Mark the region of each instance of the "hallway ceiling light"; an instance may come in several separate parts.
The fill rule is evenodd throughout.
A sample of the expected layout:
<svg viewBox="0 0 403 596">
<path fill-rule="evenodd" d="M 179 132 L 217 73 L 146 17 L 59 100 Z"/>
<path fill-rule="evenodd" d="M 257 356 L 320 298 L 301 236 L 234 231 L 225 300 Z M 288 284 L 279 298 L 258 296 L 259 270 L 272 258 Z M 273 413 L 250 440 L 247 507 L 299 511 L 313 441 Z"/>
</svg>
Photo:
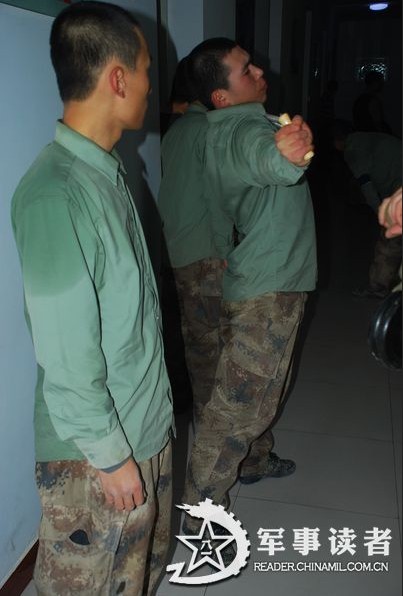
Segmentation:
<svg viewBox="0 0 403 596">
<path fill-rule="evenodd" d="M 373 3 L 369 4 L 369 6 L 370 10 L 377 11 L 384 10 L 388 8 L 389 4 L 390 3 L 387 2 L 383 3 Z"/>
</svg>

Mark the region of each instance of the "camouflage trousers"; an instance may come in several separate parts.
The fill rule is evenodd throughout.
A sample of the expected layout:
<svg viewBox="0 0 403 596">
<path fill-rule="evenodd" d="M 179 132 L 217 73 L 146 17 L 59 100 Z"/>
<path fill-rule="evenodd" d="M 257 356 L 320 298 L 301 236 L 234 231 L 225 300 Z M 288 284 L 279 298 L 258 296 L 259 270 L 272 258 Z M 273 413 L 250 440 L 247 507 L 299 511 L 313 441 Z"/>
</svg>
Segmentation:
<svg viewBox="0 0 403 596">
<path fill-rule="evenodd" d="M 197 425 L 204 407 L 210 398 L 214 383 L 216 370 L 222 346 L 220 335 L 220 323 L 222 315 L 222 279 L 224 270 L 223 261 L 218 259 L 204 259 L 184 267 L 173 269 L 181 313 L 182 334 L 184 341 L 187 366 L 192 385 L 194 408 L 194 415 L 195 427 Z"/>
<path fill-rule="evenodd" d="M 152 594 L 164 565 L 170 538 L 171 498 L 172 487 L 171 476 L 171 441 L 159 454 L 139 464 L 146 491 L 146 502 L 132 511 L 118 511 L 106 506 L 103 492 L 97 471 L 86 461 L 64 461 L 42 462 L 36 464 L 36 475 L 42 508 L 42 517 L 39 532 L 39 547 L 34 576 L 35 585 L 39 596 L 103 596 L 118 595 L 137 596 Z"/>
<path fill-rule="evenodd" d="M 189 504 L 195 504 L 210 497 L 215 503 L 229 505 L 228 492 L 242 469 L 242 475 L 264 472 L 267 468 L 267 460 L 274 443 L 271 428 L 285 394 L 290 377 L 293 351 L 297 334 L 303 314 L 306 294 L 295 293 L 271 293 L 241 302 L 224 302 L 225 324 L 223 332 L 224 344 L 216 374 L 216 380 L 211 399 L 204 409 L 199 427 L 196 431 L 189 463 L 183 500 Z"/>
<path fill-rule="evenodd" d="M 375 245 L 373 258 L 369 272 L 369 285 L 372 290 L 384 290 L 387 292 L 392 290 L 394 286 L 398 281 L 399 277 L 399 270 L 402 260 L 402 238 L 398 237 L 389 239 L 385 237 L 385 232 L 383 229 Z"/>
</svg>

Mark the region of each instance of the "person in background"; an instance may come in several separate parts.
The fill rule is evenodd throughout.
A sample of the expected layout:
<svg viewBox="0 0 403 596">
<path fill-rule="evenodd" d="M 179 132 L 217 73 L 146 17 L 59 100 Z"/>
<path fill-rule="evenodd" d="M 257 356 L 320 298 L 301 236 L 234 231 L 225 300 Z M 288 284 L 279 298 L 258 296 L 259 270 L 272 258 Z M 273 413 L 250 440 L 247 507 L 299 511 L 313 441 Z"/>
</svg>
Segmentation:
<svg viewBox="0 0 403 596">
<path fill-rule="evenodd" d="M 392 289 L 390 293 L 377 307 L 371 319 L 368 334 L 368 341 L 371 353 L 378 362 L 387 368 L 394 371 L 402 369 L 402 270 L 400 266 L 398 283 Z M 386 242 L 392 242 L 398 238 L 401 242 L 402 230 L 402 187 L 399 187 L 391 196 L 384 199 L 381 204 L 378 211 L 378 221 L 385 231 Z"/>
<path fill-rule="evenodd" d="M 187 62 L 186 57 L 179 61 L 176 69 L 173 81 L 169 102 L 172 114 L 184 114 L 191 103 L 197 99 L 191 88 L 191 87 L 187 73 Z"/>
<path fill-rule="evenodd" d="M 353 105 L 353 121 L 354 127 L 357 131 L 366 132 L 378 132 L 391 133 L 391 129 L 384 119 L 384 114 L 382 102 L 380 95 L 384 85 L 384 75 L 380 72 L 375 70 L 371 70 L 366 73 L 364 80 L 366 87 L 366 91 L 359 96 L 355 101 Z"/>
<path fill-rule="evenodd" d="M 172 388 L 175 414 L 181 414 L 192 408 L 191 357 L 185 358 L 185 350 L 193 350 L 193 344 L 184 343 L 187 337 L 183 322 L 183 308 L 181 313 L 182 302 L 178 294 L 178 290 L 175 283 L 174 270 L 171 263 L 175 261 L 175 256 L 169 257 L 170 240 L 166 233 L 162 243 L 162 258 L 161 262 L 162 280 L 161 302 L 163 318 L 163 328 L 165 352 L 165 359 Z M 175 160 L 170 160 L 170 164 L 177 164 L 177 168 L 181 170 L 181 159 L 189 160 L 194 149 L 192 145 L 187 144 L 187 150 L 185 155 L 181 155 L 181 141 L 174 133 L 175 145 L 171 147 L 170 141 L 165 141 L 166 134 L 183 115 L 189 106 L 197 106 L 196 98 L 189 83 L 186 70 L 186 57 L 178 63 L 174 76 L 169 100 L 170 114 L 161 113 L 161 121 L 162 143 L 161 154 L 163 177 L 158 204 L 161 218 L 165 207 L 174 206 L 177 193 L 181 194 L 184 189 L 189 190 L 187 178 L 182 171 L 180 183 L 173 196 L 163 196 L 168 176 L 173 174 L 172 169 L 166 166 L 166 149 L 176 155 Z M 181 225 L 180 217 L 175 212 L 171 225 Z M 168 138 L 172 138 L 170 131 Z"/>
<path fill-rule="evenodd" d="M 334 147 L 343 153 L 345 161 L 360 187 L 361 192 L 367 204 L 377 216 L 379 207 L 383 199 L 393 194 L 402 185 L 402 149 L 401 140 L 391 135 L 377 132 L 354 132 L 350 123 L 342 121 L 336 121 L 333 128 Z M 375 246 L 373 258 L 369 270 L 369 280 L 367 284 L 354 290 L 353 294 L 358 297 L 384 298 L 391 290 L 397 281 L 399 268 L 401 261 L 401 237 L 390 240 L 386 239 L 384 230 L 380 230 L 380 234 Z"/>
<path fill-rule="evenodd" d="M 157 287 L 138 215 L 126 183 L 124 166 L 114 148 L 123 131 L 142 128 L 150 87 L 148 72 L 150 61 L 147 43 L 136 20 L 128 12 L 112 4 L 88 1 L 75 3 L 60 13 L 53 23 L 50 40 L 51 56 L 63 105 L 63 119 L 57 123 L 55 140 L 42 151 L 19 184 L 12 201 L 12 222 L 22 267 L 27 319 L 32 336 L 38 368 L 35 404 L 36 476 L 42 508 L 38 553 L 34 576 L 37 592 L 49 596 L 127 594 L 138 596 L 152 592 L 162 570 L 169 541 L 171 498 L 171 445 L 172 409 L 169 383 L 164 361 Z"/>
<path fill-rule="evenodd" d="M 227 262 L 223 275 L 223 343 L 211 398 L 205 406 L 195 433 L 187 474 L 183 503 L 194 505 L 207 498 L 225 506 L 229 504 L 228 491 L 237 479 L 248 484 L 267 477 L 277 478 L 294 473 L 295 464 L 292 460 L 279 458 L 273 451 L 272 425 L 280 410 L 290 376 L 294 345 L 303 314 L 307 291 L 314 289 L 316 278 L 315 230 L 310 195 L 304 173 L 310 162 L 304 158 L 313 149 L 311 131 L 299 115 L 280 130 L 267 119 L 263 105 L 267 95 L 267 85 L 261 69 L 254 65 L 248 53 L 231 40 L 223 37 L 204 41 L 192 51 L 189 57 L 192 78 L 200 101 L 208 108 L 203 180 L 214 240 Z M 183 528 L 187 534 L 198 530 L 198 521 L 187 517 Z M 233 242 L 233 228 L 237 229 L 238 243 Z M 223 230 L 223 220 L 230 224 Z"/>
<path fill-rule="evenodd" d="M 196 100 L 187 75 L 187 69 L 186 58 L 182 58 L 177 65 L 172 83 L 170 96 L 169 97 L 169 113 L 161 113 L 161 135 L 163 138 L 171 125 L 185 113 L 190 103 Z"/>
<path fill-rule="evenodd" d="M 159 193 L 158 206 L 162 221 L 164 238 L 170 264 L 173 274 L 180 308 L 182 332 L 185 347 L 186 361 L 192 385 L 194 422 L 197 426 L 203 408 L 210 398 L 221 348 L 220 327 L 222 296 L 222 277 L 225 264 L 214 242 L 212 229 L 203 182 L 206 133 L 208 125 L 206 115 L 207 109 L 196 97 L 186 72 L 186 58 L 180 62 L 181 88 L 191 100 L 183 115 L 172 124 L 163 139 L 161 148 L 162 166 L 162 179 Z M 227 234 L 226 225 L 231 229 L 231 224 L 224 219 L 218 222 L 222 227 L 222 236 Z M 169 273 L 165 267 L 165 280 Z"/>
</svg>

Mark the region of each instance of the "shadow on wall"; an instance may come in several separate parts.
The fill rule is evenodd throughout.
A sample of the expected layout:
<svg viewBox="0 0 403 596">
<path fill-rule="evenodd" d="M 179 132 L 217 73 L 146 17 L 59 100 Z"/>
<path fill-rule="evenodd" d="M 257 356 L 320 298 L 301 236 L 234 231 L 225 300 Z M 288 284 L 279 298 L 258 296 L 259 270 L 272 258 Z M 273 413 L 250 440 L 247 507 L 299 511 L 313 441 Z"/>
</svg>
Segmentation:
<svg viewBox="0 0 403 596">
<path fill-rule="evenodd" d="M 160 151 L 160 112 L 159 73 L 156 65 L 157 61 L 152 61 L 150 71 L 151 93 L 149 99 L 149 106 L 143 127 L 138 131 L 126 131 L 117 146 L 118 151 L 122 158 L 127 171 L 126 181 L 133 197 L 142 225 L 159 290 L 163 321 L 163 332 L 166 363 L 171 384 L 175 411 L 186 410 L 192 403 L 192 392 L 186 367 L 181 329 L 179 305 L 172 273 L 167 256 L 167 252 L 162 231 L 162 224 L 157 205 L 157 199 L 161 174 Z M 158 30 L 156 21 L 141 15 L 136 14 L 149 45 L 151 56 L 156 56 L 158 52 L 157 45 L 159 40 L 164 40 L 164 49 L 177 59 L 176 49 L 166 29 Z"/>
<path fill-rule="evenodd" d="M 149 105 L 143 127 L 138 131 L 126 131 L 117 145 L 117 149 L 123 160 L 127 171 L 126 179 L 136 205 L 142 224 L 156 278 L 158 283 L 160 276 L 161 252 L 161 243 L 162 235 L 160 218 L 156 203 L 160 181 L 161 172 L 160 159 L 160 121 L 158 60 L 152 60 L 150 71 L 151 92 L 149 98 Z M 139 21 L 149 46 L 151 57 L 158 55 L 158 41 L 160 34 L 156 21 L 142 14 L 137 14 L 133 11 L 134 15 Z M 166 30 L 162 32 L 171 47 L 171 51 L 175 52 L 173 42 Z"/>
<path fill-rule="evenodd" d="M 271 70 L 270 65 L 270 59 L 266 56 L 256 51 L 254 61 L 255 65 L 263 69 L 265 78 L 268 85 L 267 99 L 265 103 L 265 108 L 268 113 L 278 115 L 282 112 L 286 111 L 286 107 L 283 106 L 284 92 L 280 75 Z"/>
</svg>

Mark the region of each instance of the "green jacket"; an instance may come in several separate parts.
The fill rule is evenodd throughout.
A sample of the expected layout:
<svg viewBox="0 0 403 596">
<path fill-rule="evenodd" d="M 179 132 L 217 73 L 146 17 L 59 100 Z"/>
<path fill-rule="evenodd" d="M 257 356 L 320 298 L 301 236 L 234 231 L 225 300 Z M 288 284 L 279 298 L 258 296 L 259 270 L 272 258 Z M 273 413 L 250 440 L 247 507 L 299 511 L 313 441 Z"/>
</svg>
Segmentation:
<svg viewBox="0 0 403 596">
<path fill-rule="evenodd" d="M 356 132 L 349 135 L 346 140 L 346 145 L 344 153 L 344 157 L 355 178 L 363 185 L 368 181 L 372 184 L 381 199 L 388 197 L 402 185 L 402 140 L 386 133 L 374 132 Z"/>
<path fill-rule="evenodd" d="M 275 127 L 267 120 L 262 104 L 251 103 L 238 105 L 208 112 L 209 127 L 206 139 L 206 165 L 205 180 L 213 227 L 220 223 L 215 232 L 215 242 L 227 254 L 228 266 L 224 273 L 223 294 L 226 300 L 243 300 L 269 292 L 309 291 L 314 289 L 316 280 L 316 250 L 314 220 L 309 188 L 304 176 L 304 168 L 297 167 L 281 156 L 276 147 L 274 139 Z M 233 249 L 232 232 L 223 237 L 223 219 L 236 227 L 240 243 Z"/>
<path fill-rule="evenodd" d="M 208 127 L 205 108 L 198 104 L 191 104 L 185 114 L 178 119 L 169 129 L 164 137 L 161 150 L 162 160 L 162 179 L 159 194 L 158 206 L 163 223 L 164 236 L 170 260 L 170 264 L 174 267 L 182 267 L 206 258 L 219 256 L 214 244 L 211 224 L 203 186 L 203 170 L 206 132 Z"/>
<path fill-rule="evenodd" d="M 124 169 L 116 154 L 111 154 L 63 124 L 58 122 L 55 141 L 44 149 L 19 184 L 12 201 L 12 222 L 22 268 L 27 318 L 33 340 L 38 367 L 38 377 L 35 400 L 36 461 L 87 459 L 95 468 L 108 468 L 120 463 L 132 453 L 137 461 L 148 459 L 160 451 L 167 441 L 172 419 L 170 387 L 164 362 L 159 303 L 154 277 L 137 213 L 124 180 Z"/>
</svg>

